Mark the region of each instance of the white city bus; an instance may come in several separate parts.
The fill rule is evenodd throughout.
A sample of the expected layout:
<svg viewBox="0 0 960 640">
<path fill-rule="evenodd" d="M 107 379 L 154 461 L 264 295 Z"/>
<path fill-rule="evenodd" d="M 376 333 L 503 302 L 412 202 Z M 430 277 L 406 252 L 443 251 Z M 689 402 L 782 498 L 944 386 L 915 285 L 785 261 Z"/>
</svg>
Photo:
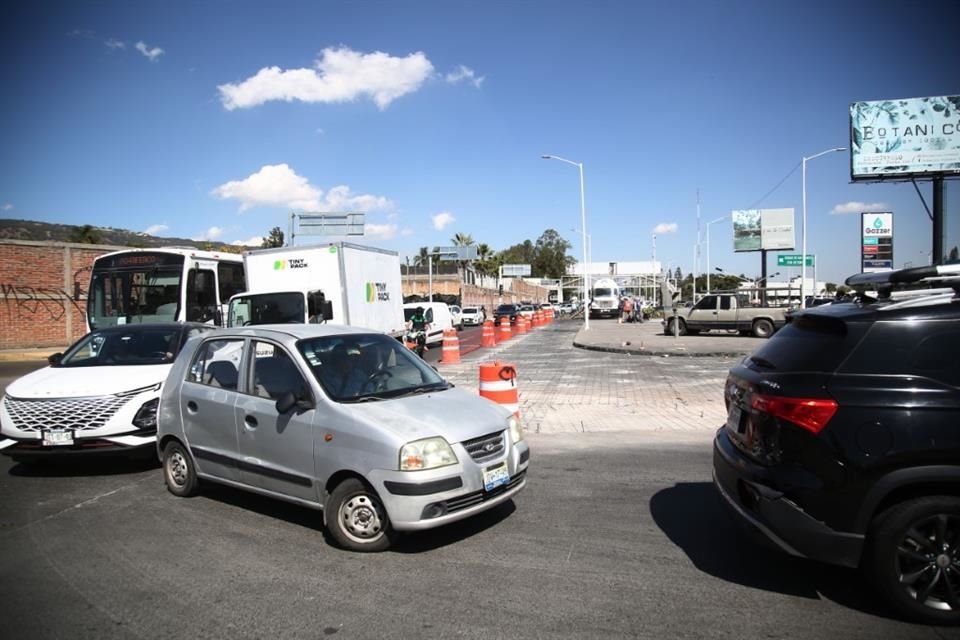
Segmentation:
<svg viewBox="0 0 960 640">
<path fill-rule="evenodd" d="M 134 323 L 196 321 L 222 325 L 227 303 L 232 295 L 245 290 L 244 266 L 241 255 L 197 250 L 189 247 L 163 247 L 165 248 L 124 250 L 99 256 L 94 262 L 88 291 L 87 322 L 89 330 L 110 326 Z"/>
</svg>

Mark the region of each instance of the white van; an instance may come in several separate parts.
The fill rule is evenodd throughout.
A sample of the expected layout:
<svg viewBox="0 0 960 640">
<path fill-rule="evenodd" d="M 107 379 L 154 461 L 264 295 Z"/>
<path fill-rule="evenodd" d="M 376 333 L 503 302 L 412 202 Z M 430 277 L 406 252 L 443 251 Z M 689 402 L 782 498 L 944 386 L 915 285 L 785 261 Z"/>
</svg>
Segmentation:
<svg viewBox="0 0 960 640">
<path fill-rule="evenodd" d="M 404 316 L 404 320 L 408 322 L 418 307 L 423 307 L 426 322 L 430 324 L 430 328 L 427 332 L 426 341 L 428 345 L 442 343 L 443 334 L 443 330 L 449 328 L 455 328 L 454 320 L 447 304 L 442 302 L 412 302 L 403 304 Z"/>
</svg>

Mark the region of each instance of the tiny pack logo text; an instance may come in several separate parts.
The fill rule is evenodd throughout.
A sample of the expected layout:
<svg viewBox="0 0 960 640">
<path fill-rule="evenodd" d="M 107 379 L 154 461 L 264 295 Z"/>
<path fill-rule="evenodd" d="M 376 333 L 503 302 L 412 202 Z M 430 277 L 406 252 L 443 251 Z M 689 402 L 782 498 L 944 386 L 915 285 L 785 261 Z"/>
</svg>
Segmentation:
<svg viewBox="0 0 960 640">
<path fill-rule="evenodd" d="M 301 258 L 292 258 L 288 259 L 279 259 L 274 261 L 273 266 L 273 270 L 298 269 L 307 268 L 308 264 L 306 260 Z"/>
<path fill-rule="evenodd" d="M 366 302 L 371 303 L 377 301 L 390 301 L 390 295 L 387 290 L 387 286 L 385 282 L 368 282 L 366 285 Z"/>
</svg>

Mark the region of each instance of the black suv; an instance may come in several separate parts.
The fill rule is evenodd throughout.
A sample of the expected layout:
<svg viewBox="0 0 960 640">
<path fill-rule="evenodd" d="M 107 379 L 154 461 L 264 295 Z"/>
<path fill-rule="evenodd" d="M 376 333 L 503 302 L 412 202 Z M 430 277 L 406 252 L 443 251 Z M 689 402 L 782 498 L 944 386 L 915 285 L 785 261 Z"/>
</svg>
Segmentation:
<svg viewBox="0 0 960 640">
<path fill-rule="evenodd" d="M 494 314 L 494 323 L 499 326 L 501 317 L 508 317 L 511 324 L 516 324 L 517 318 L 519 314 L 519 306 L 515 304 L 500 304 L 497 308 Z"/>
<path fill-rule="evenodd" d="M 839 565 L 864 568 L 884 598 L 904 616 L 938 624 L 960 624 L 960 264 L 854 276 L 846 281 L 854 287 L 875 286 L 880 296 L 847 303 L 827 305 L 797 313 L 781 331 L 730 371 L 724 392 L 728 421 L 715 435 L 713 460 L 715 485 L 737 516 L 789 553 Z M 930 277 L 947 289 L 893 292 L 898 282 L 917 284 Z"/>
</svg>

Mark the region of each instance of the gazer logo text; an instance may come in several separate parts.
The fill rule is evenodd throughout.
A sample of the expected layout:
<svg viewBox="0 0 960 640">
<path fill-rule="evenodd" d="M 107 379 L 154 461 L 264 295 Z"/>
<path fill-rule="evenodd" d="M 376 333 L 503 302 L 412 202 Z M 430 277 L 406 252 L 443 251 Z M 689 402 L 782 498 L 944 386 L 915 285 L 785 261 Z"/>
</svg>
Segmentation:
<svg viewBox="0 0 960 640">
<path fill-rule="evenodd" d="M 387 286 L 385 282 L 368 282 L 366 285 L 366 301 L 370 303 L 377 301 L 390 301 L 390 295 L 387 290 Z"/>
</svg>

